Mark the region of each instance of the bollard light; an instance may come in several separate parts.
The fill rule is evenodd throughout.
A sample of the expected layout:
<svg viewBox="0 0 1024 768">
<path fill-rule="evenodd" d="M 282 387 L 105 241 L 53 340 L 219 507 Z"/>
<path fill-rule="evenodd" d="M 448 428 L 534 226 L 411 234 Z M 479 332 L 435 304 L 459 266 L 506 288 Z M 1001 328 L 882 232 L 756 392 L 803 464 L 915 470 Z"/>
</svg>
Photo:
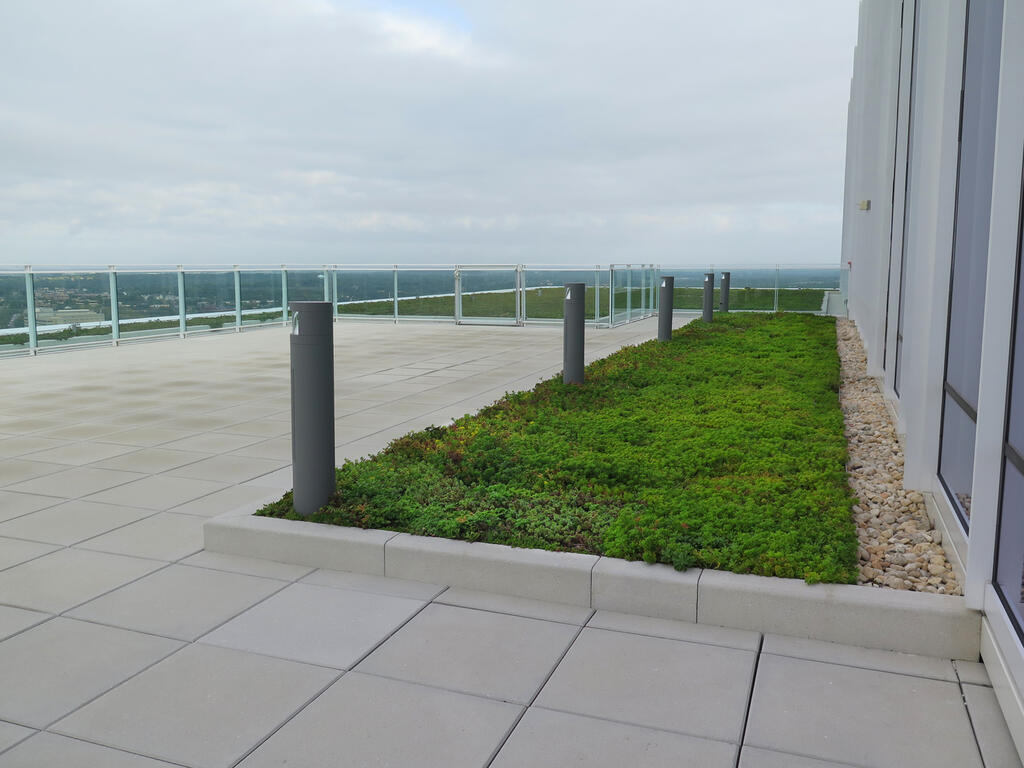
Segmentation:
<svg viewBox="0 0 1024 768">
<path fill-rule="evenodd" d="M 714 273 L 710 272 L 705 274 L 703 289 L 703 314 L 702 318 L 704 322 L 710 323 L 713 319 L 713 301 Z"/>
<path fill-rule="evenodd" d="M 731 273 L 729 272 L 723 272 L 721 279 L 720 311 L 725 312 L 729 312 L 729 296 Z"/>
<path fill-rule="evenodd" d="M 584 380 L 584 333 L 585 323 L 584 318 L 586 287 L 585 283 L 567 283 L 564 303 L 563 322 L 563 384 L 573 383 L 582 384 Z"/>
<path fill-rule="evenodd" d="M 297 515 L 309 516 L 326 504 L 335 487 L 333 327 L 332 302 L 299 301 L 288 303 L 292 313 L 292 333 L 290 338 L 293 504 Z"/>
<path fill-rule="evenodd" d="M 659 291 L 659 312 L 658 335 L 659 341 L 670 341 L 672 334 L 672 326 L 674 295 L 674 276 L 662 276 Z"/>
</svg>

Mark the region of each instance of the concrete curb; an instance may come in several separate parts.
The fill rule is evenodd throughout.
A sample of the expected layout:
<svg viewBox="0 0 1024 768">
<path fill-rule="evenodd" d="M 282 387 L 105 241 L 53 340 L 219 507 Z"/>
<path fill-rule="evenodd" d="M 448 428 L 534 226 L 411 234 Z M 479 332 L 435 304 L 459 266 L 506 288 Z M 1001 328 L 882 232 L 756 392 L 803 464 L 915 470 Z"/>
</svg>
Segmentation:
<svg viewBox="0 0 1024 768">
<path fill-rule="evenodd" d="M 413 580 L 586 607 L 945 658 L 978 660 L 982 633 L 980 613 L 967 608 L 962 597 L 833 584 L 807 585 L 804 581 L 695 569 L 680 573 L 671 567 L 590 555 L 544 551 L 411 535 L 390 531 L 358 529 L 249 515 L 216 517 L 203 524 L 206 550 L 267 559 L 285 563 Z"/>
</svg>

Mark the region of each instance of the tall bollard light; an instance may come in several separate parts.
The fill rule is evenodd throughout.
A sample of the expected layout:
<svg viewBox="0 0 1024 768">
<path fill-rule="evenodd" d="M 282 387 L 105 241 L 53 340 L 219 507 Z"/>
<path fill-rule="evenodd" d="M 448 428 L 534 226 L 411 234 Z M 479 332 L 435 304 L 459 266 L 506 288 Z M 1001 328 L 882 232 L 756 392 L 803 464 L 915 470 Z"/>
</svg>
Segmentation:
<svg viewBox="0 0 1024 768">
<path fill-rule="evenodd" d="M 292 449 L 293 469 L 293 504 L 297 514 L 308 517 L 326 504 L 335 487 L 334 404 L 333 320 L 331 302 L 296 301 L 289 304 L 292 313 L 292 333 L 290 337 Z"/>
<path fill-rule="evenodd" d="M 713 321 L 713 303 L 714 273 L 710 272 L 705 274 L 703 289 L 703 312 L 702 321 L 709 323 Z"/>
<path fill-rule="evenodd" d="M 584 380 L 584 333 L 585 323 L 584 318 L 586 287 L 585 283 L 567 283 L 564 303 L 563 344 L 563 383 L 568 384 L 573 383 L 582 384 Z"/>
<path fill-rule="evenodd" d="M 659 291 L 659 312 L 658 335 L 659 341 L 671 341 L 672 331 L 673 305 L 674 299 L 674 276 L 662 276 Z"/>
<path fill-rule="evenodd" d="M 720 311 L 725 312 L 729 312 L 729 296 L 731 273 L 729 272 L 722 272 L 721 282 Z"/>
</svg>

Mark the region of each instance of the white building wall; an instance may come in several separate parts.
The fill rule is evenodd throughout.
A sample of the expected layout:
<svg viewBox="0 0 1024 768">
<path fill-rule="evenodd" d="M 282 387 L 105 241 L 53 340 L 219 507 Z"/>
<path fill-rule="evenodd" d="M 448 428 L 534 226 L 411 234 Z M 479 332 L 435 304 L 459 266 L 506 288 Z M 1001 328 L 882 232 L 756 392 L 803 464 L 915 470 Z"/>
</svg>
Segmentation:
<svg viewBox="0 0 1024 768">
<path fill-rule="evenodd" d="M 849 314 L 858 324 L 868 354 L 869 372 L 876 377 L 897 411 L 899 430 L 905 433 L 905 485 L 931 493 L 943 529 L 961 531 L 937 475 L 958 163 L 958 149 L 967 1 L 921 2 L 915 36 L 913 0 L 901 3 L 863 0 L 850 103 L 842 262 L 850 262 Z M 1024 148 L 1024 1 L 1005 0 L 986 288 L 969 540 L 965 544 L 960 532 L 959 553 L 966 561 L 965 595 L 969 606 L 984 611 L 982 653 L 1018 750 L 1024 755 L 1024 644 L 992 584 L 996 548 L 1018 250 L 1021 239 Z M 905 256 L 902 354 L 898 392 L 895 379 L 901 256 Z M 908 125 L 912 60 L 915 65 L 913 119 Z M 1024 499 L 1005 500 L 1018 514 Z M 858 203 L 871 199 L 871 211 L 860 210 Z M 957 544 L 957 536 L 946 536 L 946 547 Z"/>
<path fill-rule="evenodd" d="M 869 373 L 880 374 L 885 330 L 884 317 L 879 314 L 876 296 L 885 294 L 892 204 L 896 133 L 896 113 L 898 101 L 901 38 L 899 5 L 885 0 L 865 0 L 860 7 L 860 36 L 855 55 L 848 125 L 847 174 L 845 200 L 843 260 L 850 268 L 848 313 L 858 322 L 868 354 Z M 870 210 L 859 210 L 859 204 L 870 200 Z"/>
<path fill-rule="evenodd" d="M 899 375 L 899 412 L 905 438 L 904 481 L 908 488 L 935 491 L 943 385 L 947 317 L 958 158 L 958 138 L 966 5 L 965 0 L 951 0 L 947 2 L 922 5 L 917 28 L 914 97 L 904 251 L 904 285 L 900 289 L 898 268 L 891 295 L 903 291 L 903 337 L 898 360 L 892 359 L 893 376 Z M 897 328 L 890 310 L 890 328 Z"/>
</svg>

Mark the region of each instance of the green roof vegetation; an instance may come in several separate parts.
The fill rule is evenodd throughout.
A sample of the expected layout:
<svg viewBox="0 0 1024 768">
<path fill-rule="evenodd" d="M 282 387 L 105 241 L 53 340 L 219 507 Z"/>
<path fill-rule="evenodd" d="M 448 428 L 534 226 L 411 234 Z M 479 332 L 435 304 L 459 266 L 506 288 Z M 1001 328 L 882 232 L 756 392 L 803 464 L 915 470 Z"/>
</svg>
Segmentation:
<svg viewBox="0 0 1024 768">
<path fill-rule="evenodd" d="M 855 583 L 857 572 L 857 545 L 846 472 L 846 444 L 838 399 L 839 369 L 833 318 L 792 314 L 718 315 L 712 325 L 694 322 L 676 331 L 669 343 L 653 341 L 622 350 L 587 367 L 585 385 L 563 385 L 560 377 L 544 381 L 531 391 L 509 394 L 494 404 L 447 427 L 433 427 L 396 439 L 382 453 L 337 468 L 337 492 L 311 521 L 529 547 L 590 553 L 670 564 L 680 569 L 696 566 L 817 581 Z M 294 518 L 290 492 L 260 513 Z"/>
</svg>

